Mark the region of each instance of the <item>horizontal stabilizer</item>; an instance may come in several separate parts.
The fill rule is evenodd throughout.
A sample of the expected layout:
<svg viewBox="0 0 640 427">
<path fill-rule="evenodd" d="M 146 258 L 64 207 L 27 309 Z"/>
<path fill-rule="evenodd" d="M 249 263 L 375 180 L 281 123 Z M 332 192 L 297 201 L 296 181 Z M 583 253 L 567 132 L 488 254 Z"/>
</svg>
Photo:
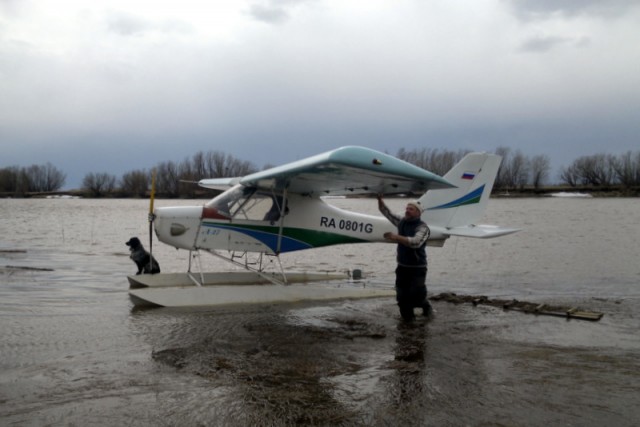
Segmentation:
<svg viewBox="0 0 640 427">
<path fill-rule="evenodd" d="M 510 234 L 520 231 L 520 229 L 512 228 L 506 228 L 490 225 L 468 225 L 470 226 L 456 227 L 447 229 L 445 232 L 452 236 L 479 238 L 492 238 Z"/>
</svg>

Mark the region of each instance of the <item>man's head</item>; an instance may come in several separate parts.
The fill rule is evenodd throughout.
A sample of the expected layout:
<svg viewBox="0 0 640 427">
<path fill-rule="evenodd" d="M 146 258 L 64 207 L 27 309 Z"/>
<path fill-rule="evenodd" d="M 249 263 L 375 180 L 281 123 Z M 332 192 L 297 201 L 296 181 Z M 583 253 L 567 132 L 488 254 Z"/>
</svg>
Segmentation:
<svg viewBox="0 0 640 427">
<path fill-rule="evenodd" d="M 411 201 L 407 203 L 405 210 L 405 219 L 417 219 L 421 217 L 423 211 L 423 207 L 422 206 L 419 202 L 415 201 Z"/>
</svg>

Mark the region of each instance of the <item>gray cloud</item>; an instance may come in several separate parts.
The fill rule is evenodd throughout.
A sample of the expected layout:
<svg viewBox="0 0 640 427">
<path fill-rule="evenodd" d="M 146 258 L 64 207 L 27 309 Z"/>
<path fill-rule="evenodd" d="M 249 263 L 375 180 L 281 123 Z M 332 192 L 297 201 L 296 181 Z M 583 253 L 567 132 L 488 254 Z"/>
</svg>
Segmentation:
<svg viewBox="0 0 640 427">
<path fill-rule="evenodd" d="M 136 16 L 120 12 L 109 14 L 107 19 L 108 29 L 117 34 L 124 36 L 130 36 L 144 33 L 150 26 L 148 22 Z"/>
<path fill-rule="evenodd" d="M 262 22 L 273 24 L 281 24 L 289 19 L 289 15 L 286 10 L 286 9 L 281 6 L 273 5 L 260 5 L 254 4 L 251 5 L 248 13 L 255 19 Z"/>
<path fill-rule="evenodd" d="M 192 27 L 187 23 L 182 21 L 170 19 L 156 22 L 131 14 L 122 12 L 110 12 L 106 18 L 108 30 L 121 36 L 131 37 L 132 36 L 140 36 L 148 32 L 173 33 L 180 33 L 187 34 L 193 31 Z"/>
<path fill-rule="evenodd" d="M 290 10 L 303 5 L 315 2 L 317 0 L 265 0 L 261 3 L 255 3 L 251 4 L 248 11 L 248 15 L 258 21 L 274 25 L 281 24 L 287 21 L 291 18 Z"/>
<path fill-rule="evenodd" d="M 568 43 L 567 42 L 567 39 L 562 37 L 554 37 L 534 37 L 527 40 L 521 45 L 521 50 L 527 52 L 544 52 L 549 50 L 556 46 Z"/>
<path fill-rule="evenodd" d="M 556 47 L 569 46 L 569 47 L 582 48 L 587 47 L 590 43 L 590 39 L 586 37 L 581 37 L 573 38 L 553 36 L 536 36 L 525 40 L 520 47 L 520 51 L 525 52 L 540 53 L 549 51 Z"/>
<path fill-rule="evenodd" d="M 613 18 L 621 16 L 629 10 L 639 6 L 638 0 L 506 0 L 510 3 L 515 15 L 522 20 L 530 20 L 547 19 L 557 14 L 567 17 L 574 17 L 580 15 L 586 15 L 603 18 Z"/>
</svg>

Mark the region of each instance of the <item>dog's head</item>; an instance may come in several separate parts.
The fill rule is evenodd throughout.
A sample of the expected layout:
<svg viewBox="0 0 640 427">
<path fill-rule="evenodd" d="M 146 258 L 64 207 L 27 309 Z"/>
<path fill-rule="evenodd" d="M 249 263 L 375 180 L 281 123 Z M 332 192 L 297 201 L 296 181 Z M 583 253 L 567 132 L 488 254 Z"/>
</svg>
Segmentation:
<svg viewBox="0 0 640 427">
<path fill-rule="evenodd" d="M 140 247 L 141 245 L 141 244 L 140 240 L 136 237 L 132 237 L 130 240 L 125 243 L 128 247 L 129 246 L 132 251 Z"/>
</svg>

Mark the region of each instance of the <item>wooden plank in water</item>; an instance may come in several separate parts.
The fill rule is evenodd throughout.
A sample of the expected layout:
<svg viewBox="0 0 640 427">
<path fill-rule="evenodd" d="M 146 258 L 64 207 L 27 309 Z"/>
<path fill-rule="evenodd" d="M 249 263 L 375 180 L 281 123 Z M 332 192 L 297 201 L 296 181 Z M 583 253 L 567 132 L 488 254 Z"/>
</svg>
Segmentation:
<svg viewBox="0 0 640 427">
<path fill-rule="evenodd" d="M 430 299 L 439 301 L 441 300 L 457 304 L 464 303 L 471 303 L 474 305 L 484 304 L 502 308 L 505 310 L 513 310 L 531 314 L 544 315 L 584 320 L 597 321 L 603 317 L 603 313 L 580 309 L 572 307 L 551 306 L 547 304 L 542 304 L 523 301 L 519 301 L 515 299 L 510 300 L 490 299 L 485 296 L 480 296 L 458 295 L 454 293 L 443 293 L 430 297 Z"/>
</svg>

